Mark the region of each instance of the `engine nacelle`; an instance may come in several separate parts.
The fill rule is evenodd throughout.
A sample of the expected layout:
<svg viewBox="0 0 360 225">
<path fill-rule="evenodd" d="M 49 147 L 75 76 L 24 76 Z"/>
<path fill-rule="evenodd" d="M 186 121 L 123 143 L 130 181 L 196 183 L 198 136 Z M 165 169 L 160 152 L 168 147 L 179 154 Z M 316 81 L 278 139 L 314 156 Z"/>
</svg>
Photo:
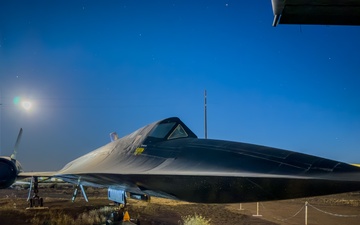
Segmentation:
<svg viewBox="0 0 360 225">
<path fill-rule="evenodd" d="M 16 161 L 14 161 L 9 157 L 0 157 L 0 189 L 2 189 L 10 187 L 15 181 L 19 172 L 20 172 L 21 168 L 20 164 Z"/>
</svg>

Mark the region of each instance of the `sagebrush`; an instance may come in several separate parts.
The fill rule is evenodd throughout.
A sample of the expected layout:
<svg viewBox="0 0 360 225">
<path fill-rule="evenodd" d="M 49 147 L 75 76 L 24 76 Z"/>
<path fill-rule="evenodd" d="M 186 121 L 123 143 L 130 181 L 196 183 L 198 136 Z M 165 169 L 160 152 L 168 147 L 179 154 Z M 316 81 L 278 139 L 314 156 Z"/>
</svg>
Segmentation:
<svg viewBox="0 0 360 225">
<path fill-rule="evenodd" d="M 195 214 L 194 216 L 190 216 L 190 215 L 182 217 L 183 222 L 179 224 L 186 225 L 211 225 L 210 220 L 211 222 L 211 219 L 207 219 L 201 215 L 199 215 Z"/>
</svg>

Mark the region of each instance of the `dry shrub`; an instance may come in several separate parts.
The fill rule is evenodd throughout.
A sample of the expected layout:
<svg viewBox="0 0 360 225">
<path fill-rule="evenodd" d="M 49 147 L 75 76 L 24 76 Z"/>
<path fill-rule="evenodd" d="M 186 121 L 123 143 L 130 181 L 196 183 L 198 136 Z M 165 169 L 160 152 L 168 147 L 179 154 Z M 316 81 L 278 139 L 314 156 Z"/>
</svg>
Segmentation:
<svg viewBox="0 0 360 225">
<path fill-rule="evenodd" d="M 322 198 L 324 199 L 319 199 L 318 202 L 328 205 L 346 205 L 356 207 L 360 206 L 360 202 L 359 200 L 345 199 L 328 198 Z"/>
<path fill-rule="evenodd" d="M 115 210 L 115 208 L 113 207 L 102 207 L 102 208 L 89 211 L 90 212 L 85 212 L 81 214 L 77 217 L 76 223 L 79 224 L 100 224 L 106 222 L 106 215 Z"/>
<path fill-rule="evenodd" d="M 75 218 L 61 211 L 50 211 L 50 213 L 49 214 L 40 216 L 35 214 L 33 218 L 30 220 L 31 224 L 36 225 L 65 225 L 63 224 L 70 225 L 85 225 L 102 224 L 106 222 L 106 215 L 110 212 L 114 210 L 114 208 L 110 207 L 103 207 L 103 208 L 87 211 L 89 212 L 84 212 L 80 214 Z"/>
<path fill-rule="evenodd" d="M 200 215 L 195 214 L 194 216 L 190 216 L 190 215 L 182 217 L 183 223 L 182 221 L 182 225 L 210 225 L 210 220 L 212 219 L 207 219 L 204 217 Z"/>
<path fill-rule="evenodd" d="M 34 216 L 31 220 L 31 224 L 36 225 L 61 225 L 65 224 L 70 225 L 74 225 L 76 224 L 74 219 L 70 216 L 61 211 L 60 212 L 50 211 L 48 215 L 47 213 L 48 216 L 44 215 L 41 216 L 36 214 Z"/>
<path fill-rule="evenodd" d="M 105 222 L 106 218 L 99 210 L 92 210 L 88 212 L 85 212 L 81 214 L 77 217 L 77 223 L 80 224 L 98 224 L 102 222 Z"/>
<path fill-rule="evenodd" d="M 150 215 L 156 215 L 159 209 L 159 206 L 156 204 L 149 203 L 147 204 L 143 207 L 142 212 L 143 213 Z"/>
</svg>

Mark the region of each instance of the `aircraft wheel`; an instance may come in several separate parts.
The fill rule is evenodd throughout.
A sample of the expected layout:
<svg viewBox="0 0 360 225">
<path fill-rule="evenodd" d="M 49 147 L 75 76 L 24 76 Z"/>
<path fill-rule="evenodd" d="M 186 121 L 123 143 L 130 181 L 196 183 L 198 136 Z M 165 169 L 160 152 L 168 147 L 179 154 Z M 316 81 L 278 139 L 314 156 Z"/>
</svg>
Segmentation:
<svg viewBox="0 0 360 225">
<path fill-rule="evenodd" d="M 39 205 L 39 200 L 40 199 L 37 198 L 33 199 L 33 205 L 34 207 L 38 207 Z"/>
</svg>

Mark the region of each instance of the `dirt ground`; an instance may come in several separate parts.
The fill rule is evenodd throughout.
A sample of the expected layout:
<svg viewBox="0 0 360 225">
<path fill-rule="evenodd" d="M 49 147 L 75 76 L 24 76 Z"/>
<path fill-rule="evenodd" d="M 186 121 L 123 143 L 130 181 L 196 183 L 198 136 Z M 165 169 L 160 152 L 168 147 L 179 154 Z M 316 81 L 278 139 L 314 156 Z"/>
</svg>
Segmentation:
<svg viewBox="0 0 360 225">
<path fill-rule="evenodd" d="M 128 210 L 131 218 L 140 220 L 142 225 L 179 225 L 184 216 L 197 214 L 209 219 L 212 225 L 223 224 L 250 224 L 261 225 L 284 224 L 305 224 L 305 209 L 307 208 L 308 224 L 325 224 L 329 225 L 350 224 L 360 224 L 360 193 L 347 193 L 313 198 L 266 202 L 260 202 L 258 205 L 259 212 L 257 217 L 257 203 L 231 204 L 197 204 L 156 198 L 152 198 L 150 203 L 141 201 L 129 200 Z M 49 209 L 35 210 L 24 210 L 28 205 L 26 199 L 28 194 L 27 190 L 6 189 L 0 190 L 0 225 L 29 224 L 69 224 L 66 219 L 71 220 L 76 220 L 75 224 L 81 224 L 79 219 L 82 214 L 98 209 L 103 208 L 112 204 L 107 198 L 106 190 L 88 188 L 87 193 L 90 202 L 86 203 L 80 193 L 74 204 L 70 201 L 72 196 L 72 187 L 66 188 L 48 188 L 40 189 L 40 194 L 44 199 L 44 205 Z M 59 215 L 64 215 L 61 220 L 54 222 L 49 222 L 48 217 L 56 217 Z M 307 207 L 305 207 L 305 202 L 308 202 Z"/>
</svg>

